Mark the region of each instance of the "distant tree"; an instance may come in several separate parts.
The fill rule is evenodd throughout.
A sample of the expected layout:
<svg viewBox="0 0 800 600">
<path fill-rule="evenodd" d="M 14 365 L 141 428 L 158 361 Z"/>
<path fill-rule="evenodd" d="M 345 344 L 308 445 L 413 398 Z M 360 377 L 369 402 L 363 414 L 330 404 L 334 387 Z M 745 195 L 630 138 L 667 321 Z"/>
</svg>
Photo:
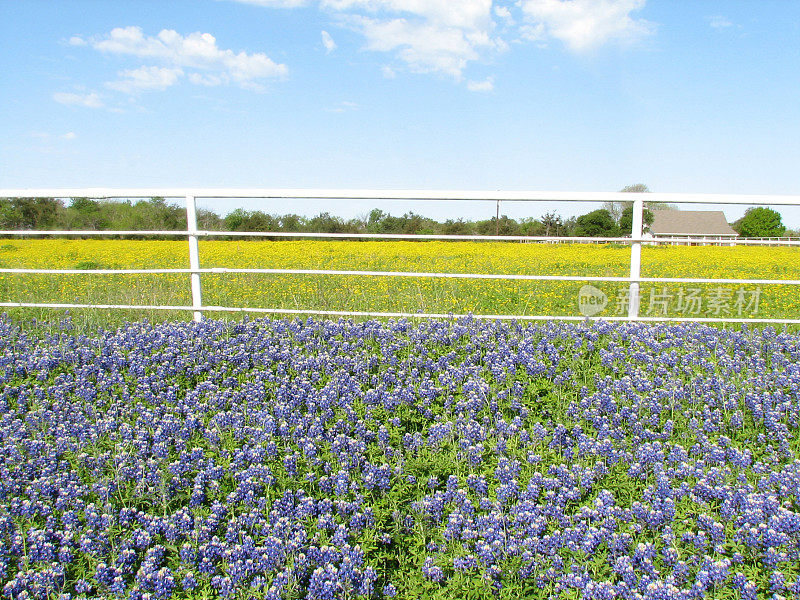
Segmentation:
<svg viewBox="0 0 800 600">
<path fill-rule="evenodd" d="M 495 234 L 496 227 L 494 218 L 490 219 L 477 221 L 475 223 L 475 233 L 478 235 L 487 236 L 491 236 Z"/>
<path fill-rule="evenodd" d="M 9 230 L 12 229 L 19 229 L 22 221 L 22 214 L 14 200 L 10 198 L 2 198 L 0 201 L 0 228 Z"/>
<path fill-rule="evenodd" d="M 505 215 L 501 215 L 500 219 L 496 224 L 496 230 L 498 235 L 507 236 L 517 236 L 522 234 L 519 224 L 516 220 Z"/>
<path fill-rule="evenodd" d="M 49 229 L 58 223 L 64 208 L 63 203 L 59 200 L 51 198 L 34 198 L 5 198 L 0 201 L 0 221 L 5 229 Z"/>
<path fill-rule="evenodd" d="M 345 233 L 346 229 L 344 221 L 339 217 L 334 216 L 327 212 L 323 212 L 309 220 L 307 224 L 307 229 L 312 232 L 333 233 Z"/>
<path fill-rule="evenodd" d="M 474 233 L 473 223 L 464 221 L 463 219 L 453 220 L 448 218 L 441 226 L 441 232 L 446 235 L 470 235 Z"/>
<path fill-rule="evenodd" d="M 609 201 L 603 203 L 602 208 L 608 210 L 612 217 L 620 226 L 624 233 L 625 229 L 620 222 L 624 211 L 627 206 L 632 206 L 632 202 Z M 650 191 L 647 185 L 640 183 L 624 186 L 620 191 L 622 193 L 649 193 Z"/>
<path fill-rule="evenodd" d="M 621 235 L 626 235 L 632 233 L 633 221 L 633 206 L 631 205 L 625 207 L 622 212 L 619 222 L 619 227 Z M 654 219 L 654 215 L 652 211 L 644 207 L 643 212 L 643 225 L 645 228 L 650 226 Z"/>
<path fill-rule="evenodd" d="M 598 209 L 577 218 L 575 229 L 575 235 L 583 237 L 613 237 L 619 235 L 619 227 L 608 210 L 604 209 Z"/>
<path fill-rule="evenodd" d="M 364 233 L 366 230 L 366 220 L 362 217 L 349 219 L 344 225 L 345 231 L 349 233 Z"/>
<path fill-rule="evenodd" d="M 89 198 L 72 198 L 70 206 L 63 211 L 62 222 L 65 229 L 78 229 L 103 230 L 108 228 L 110 220 L 107 213 L 106 204 Z"/>
<path fill-rule="evenodd" d="M 558 235 L 563 236 L 572 236 L 576 235 L 577 217 L 573 216 L 564 220 L 561 226 L 558 231 Z"/>
<path fill-rule="evenodd" d="M 558 235 L 560 228 L 564 225 L 561 218 L 556 212 L 549 212 L 542 215 L 541 221 L 545 229 L 544 236 Z"/>
<path fill-rule="evenodd" d="M 541 220 L 530 218 L 521 219 L 520 226 L 521 235 L 532 236 L 541 236 L 545 235 L 545 226 Z"/>
<path fill-rule="evenodd" d="M 278 217 L 259 211 L 249 211 L 239 208 L 226 215 L 223 221 L 226 230 L 233 231 L 262 232 L 273 231 L 278 229 L 279 221 Z"/>
<path fill-rule="evenodd" d="M 304 230 L 305 225 L 305 221 L 301 216 L 294 214 L 287 214 L 279 216 L 279 227 L 281 231 L 292 232 L 298 232 Z"/>
<path fill-rule="evenodd" d="M 424 230 L 429 229 L 429 224 L 431 220 L 412 212 L 409 212 L 403 215 L 401 229 L 404 234 L 419 234 Z"/>
<path fill-rule="evenodd" d="M 519 225 L 514 219 L 510 218 L 506 215 L 501 215 L 500 219 L 493 218 L 476 223 L 476 232 L 480 235 L 492 236 L 496 235 L 507 236 L 521 235 Z"/>
<path fill-rule="evenodd" d="M 786 228 L 783 224 L 781 214 L 774 210 L 766 207 L 754 207 L 748 209 L 743 217 L 733 224 L 733 228 L 743 237 L 776 237 L 784 235 Z"/>
<path fill-rule="evenodd" d="M 635 183 L 637 184 L 628 185 L 622 188 L 619 192 L 628 193 L 649 193 L 650 191 L 647 185 L 642 183 Z"/>
<path fill-rule="evenodd" d="M 381 233 L 381 225 L 385 218 L 391 216 L 379 208 L 375 208 L 370 211 L 366 224 L 367 231 L 370 233 Z"/>
<path fill-rule="evenodd" d="M 187 226 L 185 208 L 175 204 L 167 203 L 163 197 L 154 197 L 149 199 L 140 200 L 133 206 L 135 219 L 132 229 L 173 230 L 184 230 Z"/>
<path fill-rule="evenodd" d="M 632 228 L 632 212 L 633 202 L 624 202 L 614 201 L 604 203 L 603 208 L 607 210 L 618 224 L 621 232 L 624 235 L 630 232 Z M 652 224 L 653 218 L 652 210 L 657 210 L 668 209 L 677 210 L 678 207 L 665 202 L 657 201 L 648 201 L 644 203 L 643 224 L 646 227 Z M 639 183 L 626 186 L 619 191 L 622 193 L 650 193 L 648 186 L 642 183 Z"/>
<path fill-rule="evenodd" d="M 214 212 L 208 209 L 198 208 L 197 211 L 197 218 L 198 226 L 200 229 L 212 231 L 220 231 L 224 229 L 224 219 Z"/>
<path fill-rule="evenodd" d="M 248 217 L 248 211 L 241 208 L 237 208 L 226 215 L 223 220 L 226 231 L 243 231 L 244 225 Z"/>
</svg>

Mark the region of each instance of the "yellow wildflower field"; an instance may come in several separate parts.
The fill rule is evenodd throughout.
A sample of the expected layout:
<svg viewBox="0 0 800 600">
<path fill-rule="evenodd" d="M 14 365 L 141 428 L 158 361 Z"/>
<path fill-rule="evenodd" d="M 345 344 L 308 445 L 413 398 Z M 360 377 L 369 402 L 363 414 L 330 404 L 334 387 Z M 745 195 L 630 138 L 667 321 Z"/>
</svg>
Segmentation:
<svg viewBox="0 0 800 600">
<path fill-rule="evenodd" d="M 203 301 L 205 305 L 382 312 L 419 312 L 536 315 L 579 315 L 580 288 L 590 282 L 572 281 L 567 282 L 324 275 L 203 273 Z M 200 260 L 203 268 L 224 267 L 549 275 L 598 276 L 628 276 L 630 248 L 622 245 L 516 243 L 490 242 L 200 240 Z M 187 240 L 43 239 L 0 239 L 0 267 L 72 269 L 113 268 L 189 268 Z M 0 273 L 0 301 L 64 303 L 190 305 L 189 275 L 27 275 Z M 800 318 L 800 287 L 786 285 L 688 284 L 642 284 L 641 315 L 651 316 Z M 642 256 L 642 275 L 649 277 L 800 279 L 800 249 L 782 247 L 644 246 Z M 592 283 L 605 298 L 600 316 L 626 315 L 627 283 Z"/>
</svg>

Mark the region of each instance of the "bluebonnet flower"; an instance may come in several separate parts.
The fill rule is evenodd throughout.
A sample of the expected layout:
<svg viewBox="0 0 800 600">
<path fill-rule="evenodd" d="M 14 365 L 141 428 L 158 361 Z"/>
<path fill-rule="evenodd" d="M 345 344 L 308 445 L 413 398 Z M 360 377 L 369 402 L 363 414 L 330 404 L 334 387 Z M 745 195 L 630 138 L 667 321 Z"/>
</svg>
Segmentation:
<svg viewBox="0 0 800 600">
<path fill-rule="evenodd" d="M 519 576 L 560 593 L 579 588 L 586 598 L 689 598 L 731 584 L 742 597 L 756 597 L 756 585 L 730 570 L 743 564 L 772 576 L 770 594 L 798 595 L 796 582 L 780 578 L 784 566 L 800 559 L 800 515 L 792 501 L 800 487 L 800 463 L 790 442 L 797 433 L 800 349 L 796 334 L 716 330 L 700 326 L 622 324 L 489 324 L 467 319 L 448 322 L 249 321 L 245 323 L 131 324 L 97 338 L 62 336 L 55 345 L 22 337 L 0 318 L 0 427 L 5 458 L 0 487 L 9 516 L 0 516 L 0 531 L 8 542 L 0 566 L 4 594 L 18 599 L 62 588 L 63 565 L 97 564 L 89 593 L 158 598 L 209 583 L 220 597 L 260 588 L 266 598 L 281 598 L 292 585 L 307 596 L 374 594 L 377 577 L 354 542 L 364 531 L 394 552 L 419 524 L 431 540 L 421 574 L 444 585 L 451 571 L 485 573 L 495 590 Z M 594 581 L 571 556 L 573 552 L 593 553 L 605 550 L 615 579 Z M 391 493 L 395 481 L 414 496 L 388 522 L 369 504 Z M 458 456 L 445 473 L 419 471 L 418 458 L 452 450 Z M 599 353 L 600 366 L 585 379 L 576 366 L 591 352 Z M 530 396 L 546 384 L 548 396 Z M 559 397 L 558 415 L 547 403 Z M 26 553 L 35 570 L 19 562 Z M 626 470 L 634 487 L 624 490 Z M 93 449 L 98 440 L 114 449 Z M 385 597 L 392 583 L 382 579 Z"/>
</svg>

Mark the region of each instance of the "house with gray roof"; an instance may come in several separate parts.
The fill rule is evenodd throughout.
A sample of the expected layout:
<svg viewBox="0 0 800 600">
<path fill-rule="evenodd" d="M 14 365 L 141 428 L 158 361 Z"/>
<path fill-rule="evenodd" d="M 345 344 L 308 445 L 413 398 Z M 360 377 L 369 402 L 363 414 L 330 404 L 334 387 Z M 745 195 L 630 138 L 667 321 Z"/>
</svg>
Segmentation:
<svg viewBox="0 0 800 600">
<path fill-rule="evenodd" d="M 734 240 L 739 234 L 729 226 L 723 211 L 693 211 L 671 210 L 653 210 L 654 219 L 649 229 L 649 236 L 656 239 L 664 240 L 675 239 L 677 243 L 687 243 L 679 241 L 683 238 L 691 238 L 718 242 L 726 240 Z"/>
</svg>

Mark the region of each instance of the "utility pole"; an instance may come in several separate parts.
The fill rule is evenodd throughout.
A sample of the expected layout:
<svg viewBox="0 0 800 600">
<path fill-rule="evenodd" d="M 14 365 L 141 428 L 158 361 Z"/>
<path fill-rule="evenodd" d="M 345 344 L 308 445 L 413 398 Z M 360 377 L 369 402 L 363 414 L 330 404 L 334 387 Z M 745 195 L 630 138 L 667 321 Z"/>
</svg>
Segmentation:
<svg viewBox="0 0 800 600">
<path fill-rule="evenodd" d="M 495 235 L 498 236 L 499 234 L 499 217 L 500 203 L 500 199 L 497 200 L 496 213 L 496 230 Z"/>
</svg>

